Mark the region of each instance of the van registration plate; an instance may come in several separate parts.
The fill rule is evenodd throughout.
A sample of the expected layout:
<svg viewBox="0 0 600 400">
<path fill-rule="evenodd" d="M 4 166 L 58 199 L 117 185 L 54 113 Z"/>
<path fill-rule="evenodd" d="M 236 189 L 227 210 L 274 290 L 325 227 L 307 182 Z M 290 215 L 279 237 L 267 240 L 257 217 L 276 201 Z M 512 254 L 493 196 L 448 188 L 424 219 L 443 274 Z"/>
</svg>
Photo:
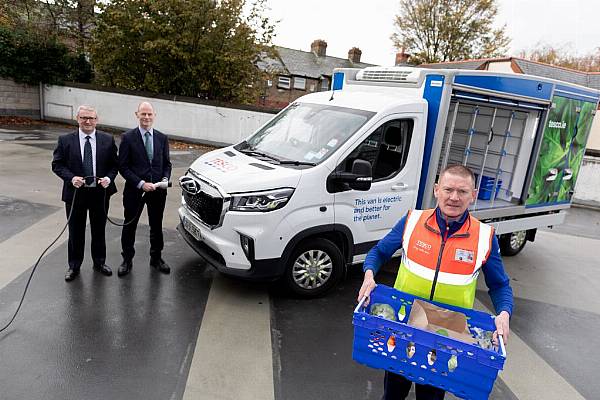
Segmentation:
<svg viewBox="0 0 600 400">
<path fill-rule="evenodd" d="M 196 240 L 201 241 L 202 239 L 202 235 L 199 228 L 192 223 L 189 219 L 184 217 L 183 220 L 183 225 L 185 230 L 193 236 Z"/>
</svg>

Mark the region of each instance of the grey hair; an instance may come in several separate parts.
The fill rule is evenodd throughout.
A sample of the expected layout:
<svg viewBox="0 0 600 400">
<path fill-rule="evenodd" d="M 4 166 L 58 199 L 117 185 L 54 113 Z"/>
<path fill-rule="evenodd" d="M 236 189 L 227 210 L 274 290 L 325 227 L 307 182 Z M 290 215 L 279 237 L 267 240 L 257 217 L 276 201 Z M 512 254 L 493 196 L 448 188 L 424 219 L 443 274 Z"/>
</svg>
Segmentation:
<svg viewBox="0 0 600 400">
<path fill-rule="evenodd" d="M 97 115 L 96 109 L 92 106 L 88 105 L 80 105 L 77 110 L 77 116 L 79 115 L 81 111 L 88 111 L 93 112 Z"/>
</svg>

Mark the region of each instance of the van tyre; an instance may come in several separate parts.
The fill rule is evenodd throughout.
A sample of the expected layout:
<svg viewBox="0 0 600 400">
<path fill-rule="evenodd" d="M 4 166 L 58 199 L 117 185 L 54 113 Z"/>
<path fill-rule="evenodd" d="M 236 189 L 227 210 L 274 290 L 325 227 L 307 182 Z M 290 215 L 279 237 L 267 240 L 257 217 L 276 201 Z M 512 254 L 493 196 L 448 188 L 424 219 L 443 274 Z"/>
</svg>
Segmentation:
<svg viewBox="0 0 600 400">
<path fill-rule="evenodd" d="M 500 235 L 499 241 L 500 251 L 503 256 L 513 256 L 519 253 L 524 247 L 526 243 L 527 239 L 527 231 L 519 231 L 513 232 L 506 234 Z"/>
<path fill-rule="evenodd" d="M 312 238 L 301 243 L 293 251 L 287 265 L 284 278 L 287 286 L 294 294 L 307 298 L 320 296 L 335 286 L 343 274 L 344 260 L 342 254 L 337 246 L 332 242 L 326 239 L 320 238 Z"/>
</svg>

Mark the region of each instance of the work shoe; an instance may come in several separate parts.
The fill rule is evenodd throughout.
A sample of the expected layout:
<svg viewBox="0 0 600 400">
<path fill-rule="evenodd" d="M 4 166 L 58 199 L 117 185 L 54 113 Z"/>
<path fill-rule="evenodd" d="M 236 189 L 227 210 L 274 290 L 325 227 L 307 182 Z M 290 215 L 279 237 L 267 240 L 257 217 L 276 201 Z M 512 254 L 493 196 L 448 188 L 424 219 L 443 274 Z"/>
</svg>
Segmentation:
<svg viewBox="0 0 600 400">
<path fill-rule="evenodd" d="M 119 267 L 117 275 L 120 277 L 127 275 L 131 270 L 132 268 L 132 261 L 130 260 L 123 260 L 123 261 Z"/>
<path fill-rule="evenodd" d="M 79 269 L 77 269 L 69 268 L 65 274 L 65 281 L 69 282 L 75 279 L 79 274 Z"/>
<path fill-rule="evenodd" d="M 150 262 L 150 266 L 154 268 L 163 273 L 168 274 L 170 273 L 170 268 L 168 264 L 161 258 L 157 258 L 159 259 L 151 259 Z"/>
<path fill-rule="evenodd" d="M 104 275 L 106 276 L 110 276 L 112 275 L 112 271 L 110 267 L 105 264 L 98 264 L 93 266 L 93 269 L 100 272 Z"/>
</svg>

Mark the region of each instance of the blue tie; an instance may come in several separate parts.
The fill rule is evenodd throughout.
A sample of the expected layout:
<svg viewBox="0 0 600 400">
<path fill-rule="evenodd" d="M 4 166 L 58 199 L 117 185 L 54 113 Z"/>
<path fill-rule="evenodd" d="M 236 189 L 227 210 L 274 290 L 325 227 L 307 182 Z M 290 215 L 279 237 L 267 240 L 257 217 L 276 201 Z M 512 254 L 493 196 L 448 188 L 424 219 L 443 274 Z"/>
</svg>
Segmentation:
<svg viewBox="0 0 600 400">
<path fill-rule="evenodd" d="M 147 131 L 145 134 L 145 146 L 146 152 L 148 156 L 149 161 L 152 162 L 153 156 L 153 147 L 152 138 L 150 134 L 151 133 Z"/>
</svg>

